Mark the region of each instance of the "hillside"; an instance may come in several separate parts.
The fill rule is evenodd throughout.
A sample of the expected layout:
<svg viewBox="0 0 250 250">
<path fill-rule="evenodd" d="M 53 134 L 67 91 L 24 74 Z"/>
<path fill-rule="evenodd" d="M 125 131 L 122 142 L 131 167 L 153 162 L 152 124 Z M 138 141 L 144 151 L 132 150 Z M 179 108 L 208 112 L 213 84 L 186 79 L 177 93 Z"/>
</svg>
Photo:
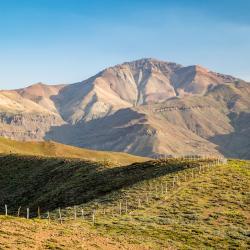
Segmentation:
<svg viewBox="0 0 250 250">
<path fill-rule="evenodd" d="M 100 161 L 98 162 L 86 160 L 57 158 L 23 156 L 13 155 L 2 155 L 0 158 L 0 188 L 1 190 L 0 203 L 9 204 L 9 209 L 13 211 L 19 206 L 29 206 L 33 212 L 40 206 L 42 210 L 58 208 L 58 206 L 65 207 L 69 205 L 74 205 L 89 201 L 96 197 L 101 196 L 124 187 L 129 186 L 143 180 L 149 179 L 159 175 L 163 175 L 169 172 L 185 168 L 188 165 L 197 166 L 197 162 L 193 164 L 183 161 L 168 160 L 170 161 L 160 163 L 152 161 L 148 161 L 143 163 L 135 163 L 125 166 L 117 166 Z M 0 212 L 4 209 L 0 206 Z"/>
<path fill-rule="evenodd" d="M 249 83 L 231 76 L 214 72 L 199 65 L 185 66 L 171 62 L 166 62 L 150 58 L 146 58 L 109 67 L 84 81 L 66 85 L 56 85 L 50 86 L 42 83 L 38 83 L 26 88 L 8 91 L 0 91 L 0 136 L 21 140 L 35 141 L 52 140 L 65 144 L 97 150 L 114 151 L 121 151 L 142 156 L 152 157 L 165 155 L 210 154 L 238 158 L 250 159 L 249 149 L 250 105 L 249 95 L 250 87 Z"/>
<path fill-rule="evenodd" d="M 162 249 L 166 248 L 183 249 L 245 249 L 249 248 L 250 240 L 249 242 L 250 215 L 248 191 L 250 187 L 250 167 L 249 162 L 230 161 L 229 165 L 222 165 L 211 169 L 201 173 L 195 171 L 196 178 L 187 177 L 185 182 L 185 171 L 188 177 L 188 170 L 179 171 L 175 176 L 179 176 L 176 180 L 178 187 L 171 189 L 173 176 L 166 175 L 149 181 L 139 183 L 132 188 L 124 189 L 117 193 L 109 196 L 102 199 L 96 200 L 84 207 L 85 210 L 98 209 L 99 213 L 96 211 L 96 231 L 109 236 L 116 237 L 131 242 L 144 245 L 152 249 Z M 119 201 L 122 205 L 122 216 L 119 215 Z M 127 199 L 128 205 L 128 212 L 126 215 L 126 210 L 125 203 Z M 65 213 L 65 216 L 72 214 L 72 209 Z M 167 194 L 165 190 L 165 183 L 168 183 L 168 189 Z M 104 207 L 106 211 L 106 216 L 101 215 Z M 112 210 L 115 215 L 112 217 Z M 164 188 L 162 192 L 162 184 Z M 156 186 L 158 191 L 155 190 Z"/>
<path fill-rule="evenodd" d="M 28 221 L 25 219 L 10 217 L 6 218 L 0 215 L 0 223 L 1 227 L 0 234 L 1 249 L 25 250 L 34 249 L 80 249 L 97 250 L 95 249 L 112 250 L 122 249 L 131 250 L 142 250 L 147 248 L 138 245 L 122 242 L 116 240 L 106 236 L 102 236 L 92 230 L 88 229 L 83 225 L 79 224 L 69 225 L 49 224 L 45 221 L 37 220 Z"/>
<path fill-rule="evenodd" d="M 53 129 L 48 133 L 47 138 L 53 138 L 53 140 L 68 144 L 72 143 L 79 147 L 92 148 L 92 149 L 99 148 L 100 150 L 119 151 L 123 151 L 137 155 L 148 156 L 170 155 L 174 156 L 183 155 L 204 155 L 208 154 L 213 155 L 220 155 L 215 144 L 206 140 L 198 135 L 193 131 L 185 126 L 176 119 L 184 115 L 184 121 L 192 123 L 195 130 L 196 124 L 204 122 L 198 118 L 202 117 L 204 111 L 199 110 L 184 113 L 182 110 L 171 112 L 158 113 L 149 111 L 147 107 L 133 109 L 123 109 L 118 111 L 114 114 L 100 120 L 93 120 L 86 123 L 75 126 L 66 125 L 59 128 Z M 220 124 L 217 127 L 211 119 L 205 118 L 205 124 L 209 129 L 221 129 L 230 127 L 222 123 L 229 120 L 225 116 L 221 116 L 224 121 L 219 120 Z M 215 113 L 211 113 L 215 118 L 218 112 L 214 107 Z M 193 120 L 195 112 L 198 115 L 197 119 Z M 173 121 L 170 120 L 172 115 L 177 118 Z M 206 110 L 207 115 L 212 110 Z M 212 128 L 210 126 L 212 122 L 214 125 Z M 222 124 L 222 128 L 218 127 Z"/>
<path fill-rule="evenodd" d="M 80 148 L 75 147 L 62 144 L 51 141 L 41 142 L 24 142 L 16 141 L 0 137 L 0 154 L 7 154 L 11 153 L 11 154 L 40 156 L 53 157 L 75 158 L 95 161 L 104 162 L 109 162 L 116 165 L 123 165 L 130 164 L 136 162 L 140 162 L 147 161 L 151 158 L 146 158 L 117 152 L 97 151 Z"/>
<path fill-rule="evenodd" d="M 67 249 L 67 246 L 77 250 L 83 243 L 92 249 L 100 248 L 104 241 L 110 248 L 109 244 L 126 249 L 164 249 L 168 248 L 179 249 L 226 249 L 230 248 L 247 249 L 249 245 L 249 222 L 250 214 L 248 196 L 248 191 L 250 187 L 250 166 L 249 161 L 230 160 L 227 164 L 212 165 L 216 162 L 212 159 L 174 159 L 144 162 L 121 167 L 111 167 L 104 164 L 87 161 L 83 161 L 17 156 L 0 157 L 0 195 L 1 213 L 4 214 L 4 204 L 8 204 L 8 213 L 15 216 L 20 205 L 20 214 L 26 217 L 26 208 L 30 207 L 30 217 L 37 216 L 39 205 L 42 219 L 33 219 L 27 220 L 1 216 L 0 221 L 1 226 L 0 235 L 3 249 L 15 246 L 22 249 L 36 243 L 43 248 L 54 248 Z M 58 211 L 61 207 L 62 225 L 60 223 Z M 96 245 L 92 245 L 93 236 L 98 238 Z M 70 245 L 69 238 L 74 239 L 75 245 Z M 50 211 L 50 223 L 48 222 L 47 211 Z M 95 215 L 93 225 L 93 211 Z"/>
</svg>

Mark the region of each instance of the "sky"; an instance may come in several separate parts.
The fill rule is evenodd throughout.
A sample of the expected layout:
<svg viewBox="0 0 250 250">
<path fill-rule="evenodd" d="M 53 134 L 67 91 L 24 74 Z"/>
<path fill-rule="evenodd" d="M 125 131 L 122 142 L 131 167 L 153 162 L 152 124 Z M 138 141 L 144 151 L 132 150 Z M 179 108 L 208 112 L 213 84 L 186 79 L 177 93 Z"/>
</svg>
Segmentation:
<svg viewBox="0 0 250 250">
<path fill-rule="evenodd" d="M 50 84 L 72 83 L 81 81 L 97 73 L 102 69 L 124 62 L 148 57 L 189 65 L 199 64 L 214 71 L 233 75 L 250 81 L 250 0 L 115 0 L 0 0 L 0 89 L 11 89 L 23 87 L 39 82 Z"/>
</svg>

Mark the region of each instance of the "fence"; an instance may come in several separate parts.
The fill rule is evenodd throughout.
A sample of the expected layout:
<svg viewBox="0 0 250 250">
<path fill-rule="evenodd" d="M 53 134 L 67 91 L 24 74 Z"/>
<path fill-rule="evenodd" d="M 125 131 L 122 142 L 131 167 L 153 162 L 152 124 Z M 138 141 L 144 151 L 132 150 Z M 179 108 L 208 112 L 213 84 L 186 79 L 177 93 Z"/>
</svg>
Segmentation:
<svg viewBox="0 0 250 250">
<path fill-rule="evenodd" d="M 198 159 L 209 160 L 211 161 L 206 163 L 202 163 L 197 167 L 191 167 L 187 168 L 187 171 L 181 171 L 181 174 L 175 174 L 171 181 L 166 182 L 154 185 L 151 189 L 146 191 L 146 195 L 143 197 L 138 197 L 137 202 L 129 203 L 129 200 L 122 200 L 118 201 L 116 205 L 108 206 L 101 209 L 94 209 L 91 211 L 80 208 L 80 209 L 75 206 L 73 208 L 73 213 L 70 217 L 69 215 L 63 216 L 61 207 L 53 211 L 53 215 L 51 217 L 51 211 L 41 213 L 41 209 L 42 208 L 38 207 L 36 212 L 37 218 L 42 219 L 47 219 L 49 223 L 51 220 L 56 221 L 62 224 L 65 220 L 76 220 L 80 218 L 84 220 L 89 221 L 93 224 L 95 224 L 98 217 L 102 216 L 112 216 L 112 217 L 125 215 L 129 215 L 133 216 L 133 212 L 139 209 L 144 205 L 148 206 L 153 202 L 157 202 L 157 198 L 156 200 L 155 197 L 162 196 L 166 196 L 178 188 L 184 183 L 189 183 L 187 182 L 206 172 L 213 167 L 218 165 L 227 163 L 227 159 L 223 158 L 207 158 L 207 156 L 202 157 Z M 191 158 L 180 157 L 176 159 L 185 160 L 198 160 L 197 156 L 192 156 Z M 30 215 L 30 208 L 25 208 L 26 216 L 27 219 L 33 218 Z M 22 208 L 20 205 L 17 210 L 16 216 L 20 218 L 20 212 Z M 8 206 L 6 203 L 4 206 L 5 212 L 5 216 L 8 216 Z M 166 160 L 164 159 L 158 159 L 161 160 Z"/>
</svg>

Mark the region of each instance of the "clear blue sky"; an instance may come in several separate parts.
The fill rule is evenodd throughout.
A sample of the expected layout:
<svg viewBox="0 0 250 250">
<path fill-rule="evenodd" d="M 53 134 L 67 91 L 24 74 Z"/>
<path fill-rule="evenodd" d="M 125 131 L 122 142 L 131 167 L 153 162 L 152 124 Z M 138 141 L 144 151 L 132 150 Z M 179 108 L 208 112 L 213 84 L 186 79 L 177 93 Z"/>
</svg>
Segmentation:
<svg viewBox="0 0 250 250">
<path fill-rule="evenodd" d="M 26 86 L 39 81 L 51 84 L 64 83 L 71 83 L 83 80 L 104 68 L 116 64 L 145 57 L 154 57 L 162 60 L 178 62 L 184 65 L 199 64 L 216 71 L 234 75 L 250 81 L 250 0 L 122 0 L 10 0 L 0 0 L 0 89 L 8 89 Z"/>
</svg>

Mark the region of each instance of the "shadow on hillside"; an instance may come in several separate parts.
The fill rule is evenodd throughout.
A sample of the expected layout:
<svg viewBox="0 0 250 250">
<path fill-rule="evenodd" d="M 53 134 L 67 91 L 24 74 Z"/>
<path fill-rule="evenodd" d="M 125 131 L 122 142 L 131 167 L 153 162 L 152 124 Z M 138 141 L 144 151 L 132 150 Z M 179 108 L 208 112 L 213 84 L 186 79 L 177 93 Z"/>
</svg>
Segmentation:
<svg viewBox="0 0 250 250">
<path fill-rule="evenodd" d="M 143 163 L 137 163 L 127 166 L 108 169 L 102 164 L 93 162 L 74 160 L 50 159 L 31 157 L 6 156 L 0 158 L 0 213 L 4 213 L 4 204 L 7 204 L 10 212 L 15 214 L 19 206 L 24 207 L 23 214 L 29 206 L 32 215 L 36 215 L 38 205 L 43 212 L 61 207 L 62 208 L 74 205 L 82 204 L 109 193 L 113 191 L 133 185 L 144 180 L 149 180 L 156 177 L 164 175 L 171 172 L 180 170 L 188 167 L 190 163 L 174 161 L 164 162 L 166 161 L 158 162 L 151 161 Z"/>
<path fill-rule="evenodd" d="M 209 138 L 209 141 L 219 146 L 216 149 L 226 157 L 231 158 L 250 159 L 250 113 L 243 112 L 239 114 L 235 113 L 231 113 L 229 116 L 230 120 L 231 120 L 231 124 L 234 128 L 234 132 L 233 132 L 229 134 L 219 135 Z"/>
<path fill-rule="evenodd" d="M 72 124 L 65 124 L 61 126 L 57 126 L 51 127 L 50 131 L 46 133 L 45 138 L 47 140 L 51 140 L 70 145 L 91 149 L 108 151 L 125 152 L 148 157 L 152 156 L 152 144 L 153 136 L 148 134 L 148 126 L 145 122 L 145 115 L 137 112 L 129 108 L 124 108 L 106 117 L 98 118 L 92 120 L 71 125 Z M 138 138 L 140 138 L 144 143 L 139 143 Z M 136 119 L 136 123 L 132 122 Z"/>
</svg>

